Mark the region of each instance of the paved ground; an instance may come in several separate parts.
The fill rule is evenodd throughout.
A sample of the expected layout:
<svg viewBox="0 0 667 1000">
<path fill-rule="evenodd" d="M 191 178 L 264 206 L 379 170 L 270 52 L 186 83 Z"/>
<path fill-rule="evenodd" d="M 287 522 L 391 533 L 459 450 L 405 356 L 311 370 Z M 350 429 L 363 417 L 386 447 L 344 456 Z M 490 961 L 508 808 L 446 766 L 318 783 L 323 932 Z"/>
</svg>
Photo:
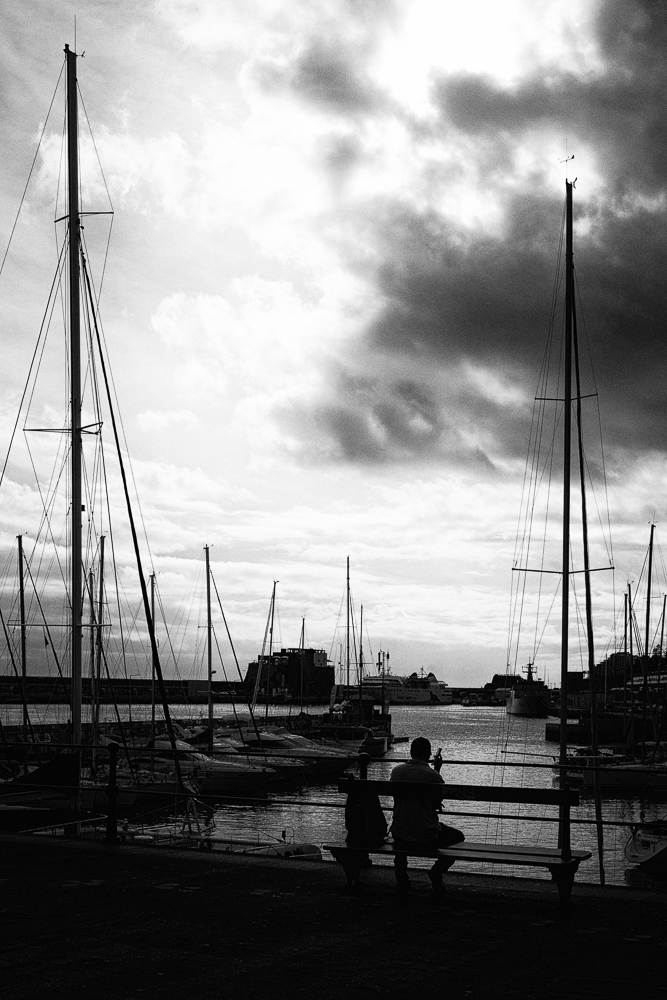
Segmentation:
<svg viewBox="0 0 667 1000">
<path fill-rule="evenodd" d="M 7 1000 L 88 996 L 96 1000 L 233 998 L 239 1000 L 413 998 L 598 998 L 667 997 L 667 887 L 658 885 L 635 889 L 576 885 L 570 915 L 559 914 L 555 889 L 547 881 L 449 873 L 446 901 L 436 903 L 423 873 L 413 875 L 414 889 L 407 897 L 396 897 L 391 869 L 369 870 L 365 889 L 355 895 L 346 891 L 340 870 L 333 864 L 275 860 L 129 846 L 106 848 L 102 844 L 52 838 L 0 835 L 0 984 Z"/>
</svg>

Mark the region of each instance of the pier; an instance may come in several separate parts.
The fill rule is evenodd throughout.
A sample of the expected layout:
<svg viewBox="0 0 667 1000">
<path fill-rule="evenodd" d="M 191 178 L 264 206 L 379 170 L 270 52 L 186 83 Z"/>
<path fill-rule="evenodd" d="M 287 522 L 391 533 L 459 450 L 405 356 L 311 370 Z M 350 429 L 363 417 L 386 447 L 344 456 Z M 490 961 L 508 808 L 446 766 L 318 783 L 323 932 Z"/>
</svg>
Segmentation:
<svg viewBox="0 0 667 1000">
<path fill-rule="evenodd" d="M 667 927 L 667 887 L 639 879 L 636 887 L 605 887 L 578 882 L 576 899 L 567 916 L 560 915 L 549 882 L 453 872 L 444 902 L 434 902 L 425 876 L 407 898 L 396 895 L 392 868 L 376 870 L 363 891 L 349 893 L 335 864 L 130 846 L 106 847 L 100 843 L 59 838 L 2 835 L 1 842 L 3 981 L 7 994 L 20 1000 L 40 994 L 52 998 L 91 995 L 104 1000 L 137 997 L 218 999 L 223 991 L 263 1000 L 288 996 L 324 999 L 412 997 L 419 990 L 428 995 L 477 1000 L 598 997 L 623 998 L 636 995 L 661 995 L 664 990 L 663 956 Z"/>
</svg>

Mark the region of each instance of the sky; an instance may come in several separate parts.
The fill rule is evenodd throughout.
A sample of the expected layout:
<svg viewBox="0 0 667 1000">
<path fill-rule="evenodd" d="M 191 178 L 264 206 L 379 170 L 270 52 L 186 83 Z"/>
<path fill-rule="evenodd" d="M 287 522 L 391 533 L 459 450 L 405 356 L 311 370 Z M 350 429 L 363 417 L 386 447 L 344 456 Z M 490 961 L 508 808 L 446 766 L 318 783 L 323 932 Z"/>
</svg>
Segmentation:
<svg viewBox="0 0 667 1000">
<path fill-rule="evenodd" d="M 593 576 L 594 619 L 599 657 L 614 649 L 626 583 L 639 581 L 652 518 L 659 544 L 667 481 L 664 340 L 667 189 L 667 7 L 663 3 L 537 0 L 225 0 L 59 3 L 3 4 L 0 193 L 0 251 L 7 246 L 62 65 L 64 44 L 77 45 L 79 86 L 95 143 L 82 124 L 83 209 L 114 212 L 108 254 L 109 215 L 86 217 L 85 235 L 118 402 L 145 529 L 144 560 L 155 571 L 167 621 L 180 623 L 181 674 L 190 676 L 201 623 L 203 546 L 210 545 L 213 573 L 242 665 L 260 653 L 273 582 L 277 582 L 275 645 L 297 645 L 304 616 L 307 643 L 338 657 L 348 555 L 355 614 L 363 604 L 365 658 L 389 651 L 395 674 L 427 668 L 452 685 L 481 685 L 506 668 L 516 538 L 533 406 L 548 335 L 567 175 L 575 180 L 575 255 L 582 339 L 598 398 L 585 411 L 601 430 L 605 453 L 591 451 L 591 478 L 605 531 L 591 523 L 592 557 L 616 569 Z M 54 220 L 62 193 L 63 87 L 58 89 L 0 279 L 0 446 L 6 453 L 55 267 Z M 41 503 L 26 456 L 12 457 L 2 488 L 0 552 L 8 581 L 18 533 L 34 539 Z M 48 342 L 33 399 L 29 426 L 61 426 L 65 364 Z M 537 669 L 554 684 L 559 676 L 558 620 L 543 633 Z M 136 602 L 127 531 L 120 526 L 118 554 L 129 603 Z M 33 439 L 34 456 L 48 462 L 54 438 Z M 112 503 L 122 514 L 117 469 L 110 457 Z M 655 581 L 654 620 L 667 583 Z M 531 654 L 522 650 L 508 657 L 519 668 Z M 573 660 L 580 644 L 573 610 Z"/>
</svg>

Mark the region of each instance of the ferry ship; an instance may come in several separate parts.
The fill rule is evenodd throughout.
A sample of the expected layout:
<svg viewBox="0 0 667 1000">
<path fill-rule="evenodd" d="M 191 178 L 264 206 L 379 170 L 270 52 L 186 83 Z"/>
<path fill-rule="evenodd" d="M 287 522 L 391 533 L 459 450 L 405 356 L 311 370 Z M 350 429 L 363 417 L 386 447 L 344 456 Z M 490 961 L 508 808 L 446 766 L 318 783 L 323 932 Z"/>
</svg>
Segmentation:
<svg viewBox="0 0 667 1000">
<path fill-rule="evenodd" d="M 420 675 L 415 672 L 407 677 L 386 673 L 364 677 L 360 689 L 358 685 L 335 685 L 332 693 L 333 701 L 349 700 L 354 701 L 360 699 L 388 705 L 410 705 L 451 704 L 453 699 L 447 684 L 437 679 L 432 672 Z"/>
</svg>

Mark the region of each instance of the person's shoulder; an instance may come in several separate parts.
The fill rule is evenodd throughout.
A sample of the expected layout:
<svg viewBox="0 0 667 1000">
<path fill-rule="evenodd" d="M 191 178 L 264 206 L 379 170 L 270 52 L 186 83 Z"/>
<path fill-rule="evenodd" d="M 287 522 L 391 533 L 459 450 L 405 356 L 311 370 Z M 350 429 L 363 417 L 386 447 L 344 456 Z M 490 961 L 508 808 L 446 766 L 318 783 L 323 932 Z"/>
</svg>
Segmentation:
<svg viewBox="0 0 667 1000">
<path fill-rule="evenodd" d="M 444 784 L 444 779 L 425 762 L 411 760 L 397 765 L 393 768 L 390 776 L 390 780 L 399 781 L 410 781 L 430 783 Z"/>
</svg>

